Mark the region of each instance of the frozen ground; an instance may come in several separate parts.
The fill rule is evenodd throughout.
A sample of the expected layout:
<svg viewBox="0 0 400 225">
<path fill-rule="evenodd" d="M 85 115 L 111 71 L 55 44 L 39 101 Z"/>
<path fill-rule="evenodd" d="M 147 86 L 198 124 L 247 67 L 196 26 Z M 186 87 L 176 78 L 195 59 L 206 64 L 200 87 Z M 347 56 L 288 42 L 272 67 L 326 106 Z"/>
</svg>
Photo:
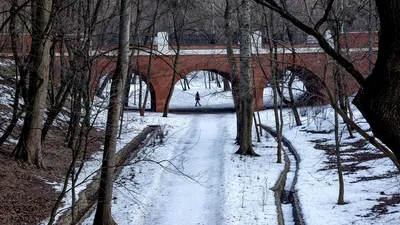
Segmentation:
<svg viewBox="0 0 400 225">
<path fill-rule="evenodd" d="M 125 116 L 124 133 L 119 144 L 119 149 L 147 124 L 159 124 L 165 127 L 166 136 L 162 144 L 146 146 L 137 159 L 124 169 L 114 186 L 113 216 L 117 224 L 277 224 L 277 213 L 272 188 L 284 164 L 276 164 L 276 141 L 264 133 L 260 143 L 254 138 L 254 149 L 262 157 L 241 157 L 234 154 L 238 147 L 234 144 L 235 130 L 235 114 L 215 114 L 193 115 L 171 114 L 166 118 L 161 117 L 161 113 L 148 113 L 143 117 L 139 117 L 136 112 L 127 112 Z M 397 224 L 400 217 L 400 207 L 396 202 L 386 207 L 378 206 L 384 201 L 399 195 L 400 178 L 393 164 L 367 143 L 359 145 L 361 138 L 348 139 L 348 135 L 341 122 L 341 136 L 343 160 L 344 165 L 356 170 L 345 171 L 345 205 L 337 205 L 338 187 L 337 175 L 330 149 L 333 143 L 333 112 L 327 107 L 301 108 L 303 125 L 299 127 L 293 126 L 293 117 L 289 111 L 284 110 L 284 136 L 291 141 L 301 158 L 296 188 L 306 224 L 324 225 L 351 224 Z M 208 96 L 203 84 L 191 87 L 190 91 L 175 91 L 171 105 L 194 105 L 194 94 L 197 90 L 204 96 Z M 233 104 L 230 95 L 221 92 L 214 88 L 219 94 L 210 94 L 208 100 L 202 98 L 202 107 L 214 104 Z M 272 110 L 260 111 L 262 123 L 274 127 Z M 369 129 L 360 114 L 355 109 L 355 119 L 365 129 Z M 377 157 L 355 161 L 358 157 L 371 154 Z M 93 215 L 83 223 L 90 224 L 93 219 Z M 104 123 L 104 117 L 100 117 L 99 124 Z M 85 168 L 89 171 L 95 168 Z"/>
<path fill-rule="evenodd" d="M 226 127 L 219 124 L 226 124 L 225 118 L 218 115 L 200 115 L 192 119 L 190 126 L 187 132 L 178 142 L 179 144 L 176 150 L 176 155 L 172 161 L 173 165 L 169 165 L 168 170 L 172 170 L 177 169 L 188 176 L 181 176 L 178 180 L 175 173 L 164 173 L 160 185 L 161 188 L 155 196 L 144 223 L 147 224 L 186 224 L 190 221 L 195 221 L 200 224 L 216 224 L 220 223 L 222 214 L 220 205 L 222 201 L 221 184 L 223 170 L 221 165 L 224 146 L 228 144 L 228 135 L 225 131 Z M 210 123 L 210 120 L 215 121 L 219 123 Z"/>
</svg>

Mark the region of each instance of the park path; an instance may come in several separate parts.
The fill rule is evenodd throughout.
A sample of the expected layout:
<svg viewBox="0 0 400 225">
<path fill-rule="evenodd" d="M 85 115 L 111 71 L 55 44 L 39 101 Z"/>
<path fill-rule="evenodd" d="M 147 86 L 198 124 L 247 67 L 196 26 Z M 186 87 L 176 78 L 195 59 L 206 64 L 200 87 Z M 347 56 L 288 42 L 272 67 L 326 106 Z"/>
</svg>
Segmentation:
<svg viewBox="0 0 400 225">
<path fill-rule="evenodd" d="M 173 160 L 174 165 L 178 166 L 183 172 L 192 178 L 165 171 L 162 178 L 158 193 L 155 197 L 149 210 L 149 216 L 145 219 L 144 224 L 172 224 L 177 225 L 204 224 L 220 224 L 221 220 L 221 208 L 222 194 L 220 189 L 223 171 L 222 172 L 223 164 L 223 147 L 226 143 L 225 134 L 225 124 L 224 117 L 220 114 L 211 114 L 203 115 L 199 114 L 194 117 L 190 127 L 186 135 L 180 139 L 176 145 L 176 156 Z"/>
</svg>

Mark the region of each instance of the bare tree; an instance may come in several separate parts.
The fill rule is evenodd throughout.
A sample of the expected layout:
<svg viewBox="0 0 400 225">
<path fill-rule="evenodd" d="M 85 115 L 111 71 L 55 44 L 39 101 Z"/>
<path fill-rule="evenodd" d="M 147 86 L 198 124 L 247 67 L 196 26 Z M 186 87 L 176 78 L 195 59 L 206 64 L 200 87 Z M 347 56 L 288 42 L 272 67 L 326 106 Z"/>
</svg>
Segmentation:
<svg viewBox="0 0 400 225">
<path fill-rule="evenodd" d="M 341 160 L 340 145 L 339 128 L 339 124 L 338 113 L 335 109 L 334 115 L 334 119 L 335 123 L 334 122 L 335 130 L 335 148 L 336 160 L 337 168 L 339 183 L 339 187 L 338 204 L 340 205 L 345 204 L 344 199 L 344 185 L 343 172 Z M 340 96 L 338 84 L 340 81 L 338 76 L 334 76 L 335 84 L 335 102 L 332 104 L 336 104 L 336 108 L 340 108 L 337 106 L 338 102 L 338 97 Z"/>
<path fill-rule="evenodd" d="M 169 104 L 171 100 L 174 90 L 175 83 L 179 74 L 179 67 L 178 69 L 181 46 L 181 40 L 183 35 L 188 7 L 189 2 L 186 0 L 183 3 L 179 0 L 172 2 L 172 9 L 171 13 L 173 21 L 172 20 L 173 26 L 173 35 L 176 43 L 175 54 L 173 61 L 173 73 L 172 77 L 171 84 L 166 101 L 164 107 L 163 113 L 163 117 L 167 117 L 169 110 Z"/>
<path fill-rule="evenodd" d="M 342 51 L 342 44 L 340 40 L 341 33 L 343 30 L 344 23 L 343 20 L 344 15 L 344 11 L 339 2 L 336 3 L 338 4 L 334 4 L 332 12 L 328 23 L 328 27 L 331 31 L 333 42 L 334 47 L 335 51 L 340 52 Z M 333 64 L 333 72 L 335 87 L 337 94 L 336 98 L 338 99 L 340 108 L 346 113 L 351 111 L 349 97 L 347 93 L 347 82 L 345 78 L 346 74 L 343 73 L 339 65 L 335 61 Z M 353 138 L 352 129 L 351 131 L 350 125 L 346 124 L 350 137 Z"/>
<path fill-rule="evenodd" d="M 0 138 L 0 146 L 5 142 L 14 129 L 23 112 L 25 111 L 24 107 L 20 107 L 19 101 L 21 96 L 26 103 L 27 100 L 27 79 L 28 71 L 24 68 L 26 63 L 27 57 L 24 57 L 24 53 L 20 54 L 24 49 L 24 38 L 22 38 L 22 43 L 18 43 L 19 38 L 18 33 L 23 31 L 17 30 L 17 20 L 18 14 L 28 4 L 28 0 L 24 5 L 18 6 L 17 1 L 12 1 L 9 6 L 10 7 L 9 20 L 9 30 L 11 45 L 13 56 L 15 63 L 15 92 L 14 99 L 12 107 L 13 108 L 12 117 L 9 124 L 4 131 L 3 135 Z M 8 23 L 5 21 L 3 21 L 2 28 Z M 4 8 L 8 7 L 8 3 L 5 3 Z"/>
<path fill-rule="evenodd" d="M 282 163 L 282 133 L 281 129 L 282 125 L 279 115 L 279 111 L 278 107 L 282 105 L 278 101 L 279 82 L 277 58 L 277 44 L 274 38 L 275 31 L 274 26 L 274 15 L 272 10 L 269 14 L 269 20 L 268 18 L 268 14 L 263 10 L 264 17 L 266 30 L 269 44 L 270 56 L 271 82 L 270 82 L 273 93 L 273 107 L 274 111 L 275 125 L 277 136 L 277 163 Z"/>
<path fill-rule="evenodd" d="M 44 116 L 45 104 L 47 96 L 47 91 L 49 74 L 50 58 L 49 52 L 51 43 L 50 42 L 49 34 L 51 26 L 50 14 L 52 10 L 52 0 L 38 0 L 31 3 L 37 3 L 32 5 L 33 16 L 32 21 L 32 45 L 30 53 L 30 58 L 32 62 L 32 69 L 29 74 L 29 84 L 26 110 L 26 114 L 21 134 L 17 145 L 12 154 L 15 158 L 21 159 L 30 164 L 33 164 L 39 167 L 43 167 L 42 160 L 42 146 L 41 137 L 42 123 Z"/>
<path fill-rule="evenodd" d="M 142 106 L 138 107 L 140 108 L 140 116 L 144 116 L 145 109 L 147 104 L 147 101 L 150 89 L 151 69 L 152 65 L 151 67 L 153 57 L 152 55 L 154 50 L 153 47 L 153 43 L 152 45 L 151 43 L 150 48 L 147 71 L 146 88 L 145 94 Z M 154 37 L 155 35 L 156 27 L 156 21 L 159 15 L 160 0 L 157 0 L 156 6 L 154 12 L 151 25 L 150 26 L 150 33 L 151 37 Z"/>
<path fill-rule="evenodd" d="M 400 133 L 399 129 L 400 119 L 397 115 L 400 115 L 400 108 L 397 107 L 400 97 L 400 88 L 398 76 L 400 72 L 400 67 L 396 66 L 400 61 L 399 56 L 400 48 L 399 41 L 396 37 L 400 31 L 399 27 L 400 17 L 398 13 L 400 10 L 400 6 L 396 0 L 380 1 L 375 1 L 380 20 L 379 47 L 377 60 L 374 68 L 369 76 L 365 79 L 361 73 L 355 69 L 354 65 L 343 56 L 332 48 L 324 37 L 319 31 L 321 27 L 327 20 L 328 16 L 331 11 L 334 0 L 327 2 L 323 15 L 311 26 L 306 24 L 286 10 L 274 0 L 253 0 L 277 12 L 283 17 L 308 34 L 316 38 L 322 49 L 342 66 L 361 86 L 353 102 L 362 113 L 370 125 L 374 134 L 393 151 L 398 161 L 400 160 Z"/>
<path fill-rule="evenodd" d="M 113 17 L 117 10 L 114 3 L 114 7 L 110 1 L 97 0 L 89 2 L 80 0 L 70 8 L 71 19 L 75 19 L 78 23 L 68 24 L 64 24 L 63 28 L 66 35 L 70 37 L 68 42 L 66 42 L 66 47 L 68 51 L 69 66 L 68 71 L 69 81 L 73 84 L 70 92 L 71 96 L 71 113 L 68 130 L 66 137 L 68 147 L 72 148 L 74 147 L 81 129 L 86 129 L 88 124 L 81 123 L 84 116 L 83 111 L 87 115 L 91 108 L 92 100 L 91 95 L 91 85 L 93 81 L 98 79 L 99 74 L 94 74 L 92 66 L 96 56 L 92 55 L 91 53 L 101 41 L 96 41 L 96 32 L 103 32 L 105 24 L 98 21 L 114 21 Z"/>
<path fill-rule="evenodd" d="M 290 73 L 288 82 L 287 86 L 289 94 L 289 99 L 286 98 L 283 93 L 283 82 L 282 85 L 282 92 L 278 87 L 277 91 L 279 92 L 280 97 L 285 104 L 288 104 L 291 109 L 294 116 L 297 127 L 302 125 L 296 103 L 293 92 L 293 83 L 295 80 L 295 75 L 294 73 Z M 293 33 L 290 29 L 289 24 L 287 21 L 283 21 L 284 26 L 291 49 L 292 55 L 292 60 L 291 64 L 295 66 L 296 54 L 294 47 Z M 286 70 L 284 69 L 282 73 L 282 81 L 285 81 L 284 77 L 286 76 Z M 287 8 L 287 0 L 283 0 L 282 3 L 284 8 Z"/>
<path fill-rule="evenodd" d="M 116 142 L 118 131 L 118 121 L 120 117 L 120 112 L 121 108 L 120 106 L 122 97 L 124 93 L 124 81 L 128 72 L 129 50 L 130 5 L 130 0 L 120 0 L 120 9 L 119 44 L 118 57 L 116 70 L 112 78 L 112 81 L 110 93 L 110 100 L 108 110 L 104 148 L 99 190 L 97 207 L 93 224 L 99 225 L 110 224 L 115 224 L 111 214 L 111 206 L 113 187 L 116 146 Z"/>
<path fill-rule="evenodd" d="M 252 145 L 252 133 L 254 102 L 253 88 L 252 81 L 251 58 L 251 52 L 250 13 L 250 1 L 246 0 L 242 0 L 241 5 L 239 9 L 240 15 L 240 23 L 239 21 L 241 43 L 240 44 L 240 86 L 239 103 L 242 107 L 242 111 L 240 115 L 241 119 L 240 128 L 240 146 L 236 153 L 246 155 L 257 155 L 254 151 Z"/>
<path fill-rule="evenodd" d="M 237 127 L 236 136 L 236 143 L 240 143 L 240 138 L 241 110 L 242 108 L 239 102 L 239 78 L 236 59 L 234 55 L 233 48 L 233 42 L 232 38 L 233 34 L 232 27 L 232 15 L 235 11 L 231 0 L 226 0 L 225 10 L 224 14 L 225 26 L 225 33 L 227 54 L 227 58 L 230 70 L 230 78 L 232 86 L 232 93 L 233 99 L 236 115 L 236 129 Z"/>
<path fill-rule="evenodd" d="M 53 36 L 53 42 L 50 51 L 51 60 L 50 61 L 50 68 L 49 85 L 48 92 L 49 94 L 48 99 L 48 103 L 46 113 L 46 118 L 45 122 L 43 126 L 42 135 L 42 142 L 44 142 L 48 133 L 52 126 L 54 121 L 57 117 L 67 101 L 73 85 L 71 81 L 73 77 L 72 72 L 68 68 L 66 53 L 68 43 L 66 44 L 68 41 L 66 26 L 63 22 L 67 12 L 71 7 L 65 7 L 64 4 L 67 5 L 69 2 L 64 2 L 63 3 L 57 2 L 56 8 L 61 9 L 54 14 L 53 33 L 58 34 Z M 56 74 L 55 69 L 57 63 L 56 54 L 58 46 L 59 48 L 59 58 L 60 74 Z"/>
<path fill-rule="evenodd" d="M 400 161 L 400 118 L 397 116 L 400 115 L 400 109 L 397 104 L 400 100 L 400 81 L 399 77 L 400 71 L 400 60 L 399 56 L 400 50 L 400 41 L 397 37 L 400 33 L 400 17 L 398 13 L 400 10 L 400 6 L 399 2 L 394 0 L 381 1 L 375 0 L 380 20 L 379 47 L 377 60 L 374 68 L 371 73 L 366 79 L 353 102 L 360 110 L 370 125 L 374 134 L 394 152 L 398 161 Z"/>
</svg>

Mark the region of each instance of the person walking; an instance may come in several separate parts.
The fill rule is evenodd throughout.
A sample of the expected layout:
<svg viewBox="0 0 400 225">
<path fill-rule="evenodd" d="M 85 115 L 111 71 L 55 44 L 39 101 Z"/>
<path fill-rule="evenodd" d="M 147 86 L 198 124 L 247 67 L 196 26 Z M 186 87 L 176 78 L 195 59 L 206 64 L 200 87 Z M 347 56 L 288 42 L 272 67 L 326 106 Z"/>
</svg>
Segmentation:
<svg viewBox="0 0 400 225">
<path fill-rule="evenodd" d="M 195 107 L 197 107 L 197 105 L 201 106 L 200 101 L 199 103 L 200 99 L 200 96 L 198 91 L 195 96 L 196 104 L 195 102 Z"/>
</svg>

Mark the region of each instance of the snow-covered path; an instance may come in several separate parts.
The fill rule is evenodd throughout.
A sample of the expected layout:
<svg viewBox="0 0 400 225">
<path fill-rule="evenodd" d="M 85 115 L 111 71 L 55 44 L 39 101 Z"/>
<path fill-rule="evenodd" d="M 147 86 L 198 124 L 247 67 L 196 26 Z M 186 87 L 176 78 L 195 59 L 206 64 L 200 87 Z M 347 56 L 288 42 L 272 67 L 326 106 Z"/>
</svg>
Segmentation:
<svg viewBox="0 0 400 225">
<path fill-rule="evenodd" d="M 145 219 L 144 224 L 172 224 L 176 225 L 199 224 L 218 224 L 222 220 L 221 216 L 221 201 L 222 195 L 220 191 L 223 162 L 222 156 L 223 152 L 223 147 L 226 142 L 225 122 L 222 115 L 213 114 L 195 116 L 186 135 L 179 140 L 176 151 L 177 155 L 172 162 L 181 169 L 183 173 L 196 180 L 196 182 L 184 176 L 168 172 L 164 172 L 158 193 L 154 198 L 152 202 L 152 206 L 149 210 L 149 217 Z M 210 121 L 219 121 L 218 123 L 210 123 Z"/>
</svg>

